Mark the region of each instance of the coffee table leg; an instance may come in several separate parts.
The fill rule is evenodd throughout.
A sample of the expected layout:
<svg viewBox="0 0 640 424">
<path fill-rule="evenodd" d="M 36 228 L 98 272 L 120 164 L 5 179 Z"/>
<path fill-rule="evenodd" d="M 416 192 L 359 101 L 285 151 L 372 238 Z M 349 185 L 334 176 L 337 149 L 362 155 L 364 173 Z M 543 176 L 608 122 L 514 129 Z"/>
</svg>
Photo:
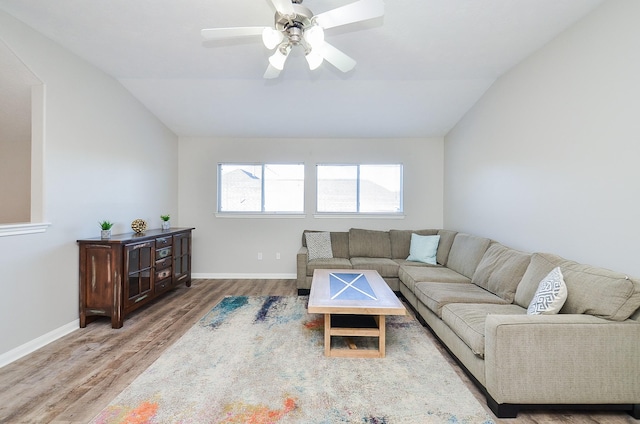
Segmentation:
<svg viewBox="0 0 640 424">
<path fill-rule="evenodd" d="M 324 334 L 325 356 L 327 356 L 328 357 L 332 355 L 330 353 L 331 349 L 331 314 L 325 314 L 324 317 Z"/>
<path fill-rule="evenodd" d="M 385 317 L 386 316 L 382 315 L 378 317 L 379 335 L 379 348 L 380 358 L 384 358 L 386 354 L 386 348 L 385 350 L 386 342 L 386 341 L 385 318 Z"/>
</svg>

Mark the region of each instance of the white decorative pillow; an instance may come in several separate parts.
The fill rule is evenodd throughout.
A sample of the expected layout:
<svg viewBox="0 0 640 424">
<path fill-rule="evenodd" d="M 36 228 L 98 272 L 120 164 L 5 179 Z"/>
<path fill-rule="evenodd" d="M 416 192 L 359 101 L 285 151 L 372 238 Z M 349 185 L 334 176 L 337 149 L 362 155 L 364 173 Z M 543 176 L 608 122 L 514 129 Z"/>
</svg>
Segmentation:
<svg viewBox="0 0 640 424">
<path fill-rule="evenodd" d="M 421 262 L 436 265 L 436 255 L 440 237 L 439 235 L 423 236 L 413 233 L 411 234 L 410 253 L 406 260 L 408 261 Z"/>
<path fill-rule="evenodd" d="M 567 287 L 564 281 L 562 273 L 559 267 L 556 267 L 541 281 L 536 292 L 527 309 L 527 314 L 531 315 L 544 314 L 557 314 L 565 303 L 568 294 Z"/>
<path fill-rule="evenodd" d="M 324 259 L 333 258 L 330 235 L 330 232 L 307 232 L 305 234 L 308 251 L 308 260 L 317 259 Z"/>
</svg>

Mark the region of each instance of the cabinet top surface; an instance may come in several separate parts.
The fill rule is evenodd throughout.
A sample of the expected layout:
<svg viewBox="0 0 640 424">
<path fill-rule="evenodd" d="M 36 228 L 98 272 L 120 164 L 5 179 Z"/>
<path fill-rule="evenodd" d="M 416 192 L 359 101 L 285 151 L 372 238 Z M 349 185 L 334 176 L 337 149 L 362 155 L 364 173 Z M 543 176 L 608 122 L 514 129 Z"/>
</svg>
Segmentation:
<svg viewBox="0 0 640 424">
<path fill-rule="evenodd" d="M 139 241 L 150 240 L 166 236 L 171 236 L 178 233 L 190 232 L 196 228 L 193 227 L 175 227 L 168 230 L 156 229 L 149 229 L 140 234 L 132 232 L 112 235 L 110 239 L 103 239 L 99 237 L 77 240 L 78 243 L 102 243 L 106 244 L 113 243 L 119 244 L 122 243 L 126 243 L 134 241 Z"/>
</svg>

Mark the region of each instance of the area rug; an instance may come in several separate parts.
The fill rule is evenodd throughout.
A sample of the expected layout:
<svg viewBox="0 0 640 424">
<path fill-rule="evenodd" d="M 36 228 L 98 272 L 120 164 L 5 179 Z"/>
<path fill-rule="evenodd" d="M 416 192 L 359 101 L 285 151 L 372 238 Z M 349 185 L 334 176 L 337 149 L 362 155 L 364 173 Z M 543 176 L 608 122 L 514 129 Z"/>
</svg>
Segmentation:
<svg viewBox="0 0 640 424">
<path fill-rule="evenodd" d="M 308 297 L 273 297 L 226 297 L 162 355 L 121 393 L 91 422 L 96 424 L 127 423 L 318 423 L 421 423 L 494 423 L 491 418 L 466 387 L 427 336 L 426 330 L 411 316 L 387 317 L 387 342 L 385 358 L 365 359 L 324 357 L 322 315 L 308 314 L 306 309 Z M 358 348 L 368 348 L 367 343 L 374 346 L 375 340 L 371 338 Z M 334 343 L 344 343 L 339 337 Z"/>
</svg>

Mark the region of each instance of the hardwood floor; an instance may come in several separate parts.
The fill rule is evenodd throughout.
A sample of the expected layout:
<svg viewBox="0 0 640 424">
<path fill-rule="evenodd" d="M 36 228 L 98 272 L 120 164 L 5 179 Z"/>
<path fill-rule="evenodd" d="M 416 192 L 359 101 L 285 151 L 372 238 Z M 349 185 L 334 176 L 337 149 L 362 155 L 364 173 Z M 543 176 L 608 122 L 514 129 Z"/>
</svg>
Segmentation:
<svg viewBox="0 0 640 424">
<path fill-rule="evenodd" d="M 108 319 L 101 319 L 60 339 L 21 359 L 0 369 L 0 423 L 85 423 L 89 421 L 199 319 L 226 295 L 296 295 L 295 280 L 194 280 L 191 288 L 180 287 L 127 317 L 122 329 L 112 330 Z M 512 424 L 575 423 L 590 423 L 613 424 L 638 422 L 625 413 L 584 413 L 574 412 L 524 411 L 516 419 L 504 420 L 493 419 L 498 423 Z M 483 396 L 429 332 L 428 336 L 436 343 L 456 371 L 485 408 L 486 404 Z"/>
</svg>

